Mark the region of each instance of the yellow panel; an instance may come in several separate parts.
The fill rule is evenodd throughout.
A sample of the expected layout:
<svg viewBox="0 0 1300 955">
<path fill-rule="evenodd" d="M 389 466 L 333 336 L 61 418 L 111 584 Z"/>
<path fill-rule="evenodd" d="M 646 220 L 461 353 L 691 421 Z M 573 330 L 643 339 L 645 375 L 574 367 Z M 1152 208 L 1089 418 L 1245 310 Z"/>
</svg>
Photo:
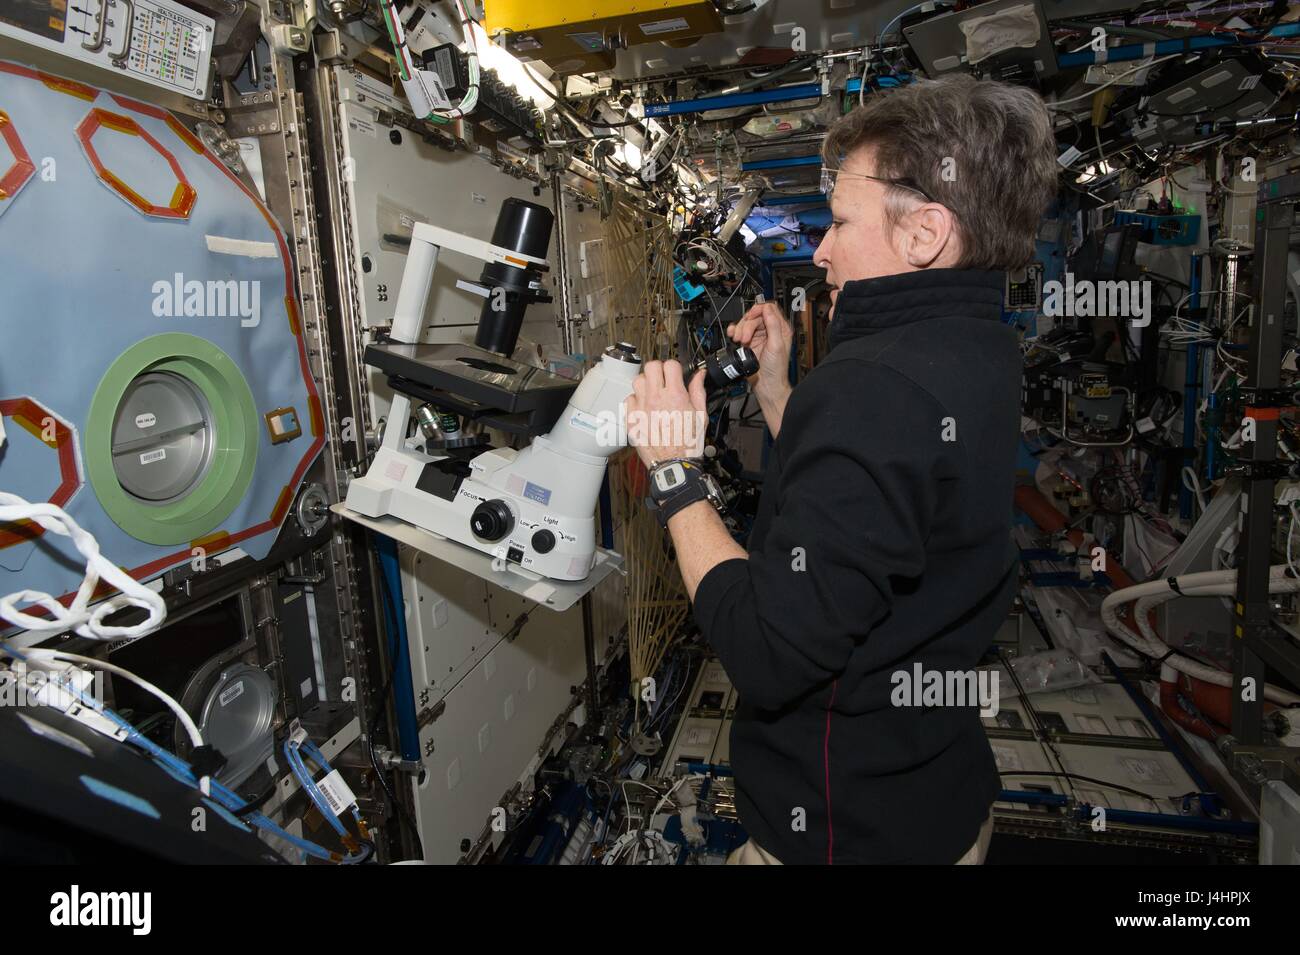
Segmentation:
<svg viewBox="0 0 1300 955">
<path fill-rule="evenodd" d="M 501 30 L 519 32 L 561 26 L 571 27 L 603 20 L 617 20 L 621 18 L 650 22 L 695 14 L 706 8 L 716 14 L 713 4 L 705 0 L 583 0 L 579 2 L 539 2 L 535 0 L 485 0 L 485 27 L 489 34 Z"/>
<path fill-rule="evenodd" d="M 505 46 L 523 59 L 542 59 L 560 72 L 587 71 L 610 67 L 599 65 L 608 60 L 611 67 L 613 48 L 660 41 L 673 43 L 722 30 L 722 20 L 711 0 L 586 0 L 582 3 L 548 3 L 537 0 L 488 0 L 485 13 L 486 31 L 493 36 L 506 32 Z"/>
</svg>

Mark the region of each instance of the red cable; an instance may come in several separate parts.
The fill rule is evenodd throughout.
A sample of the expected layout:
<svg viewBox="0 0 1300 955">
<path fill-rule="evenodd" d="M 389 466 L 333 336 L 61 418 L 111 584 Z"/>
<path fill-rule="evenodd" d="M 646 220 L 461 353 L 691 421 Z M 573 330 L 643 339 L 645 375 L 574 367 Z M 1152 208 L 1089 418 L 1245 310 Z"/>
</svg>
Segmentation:
<svg viewBox="0 0 1300 955">
<path fill-rule="evenodd" d="M 832 684 L 832 693 L 826 709 L 826 724 L 824 742 L 824 763 L 828 842 L 827 859 L 827 865 L 833 865 L 833 822 L 831 802 L 829 756 L 829 748 L 831 725 L 831 709 L 834 703 L 838 685 L 838 679 Z"/>
</svg>

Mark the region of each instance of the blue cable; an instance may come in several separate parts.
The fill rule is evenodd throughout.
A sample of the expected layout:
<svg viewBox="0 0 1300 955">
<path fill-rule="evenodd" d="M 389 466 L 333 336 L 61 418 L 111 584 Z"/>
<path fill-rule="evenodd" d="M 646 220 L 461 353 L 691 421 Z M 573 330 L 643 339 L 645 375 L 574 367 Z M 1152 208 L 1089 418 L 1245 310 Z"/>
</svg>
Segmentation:
<svg viewBox="0 0 1300 955">
<path fill-rule="evenodd" d="M 128 732 L 128 740 L 148 752 L 163 769 L 180 782 L 192 788 L 198 789 L 198 780 L 188 763 L 154 743 L 142 734 L 130 723 L 110 709 L 105 707 L 97 710 Z M 313 857 L 326 861 L 336 861 L 339 855 L 316 844 L 300 838 L 288 832 L 258 810 L 243 817 L 253 825 L 281 838 Z M 215 779 L 210 779 L 210 789 L 215 802 L 233 812 L 238 812 L 248 805 L 243 799 Z M 344 862 L 362 861 L 359 857 L 343 857 Z"/>
<path fill-rule="evenodd" d="M 127 733 L 126 741 L 147 752 L 157 765 L 179 782 L 190 788 L 199 789 L 199 780 L 189 763 L 150 740 L 128 721 L 92 697 L 88 697 L 75 687 L 70 685 L 64 688 L 74 694 L 85 706 L 108 718 Z M 244 818 L 248 823 L 285 841 L 312 857 L 325 861 L 354 864 L 369 857 L 369 850 L 343 857 L 323 847 L 289 833 L 260 811 L 247 814 Z M 248 804 L 242 798 L 215 779 L 210 779 L 210 791 L 216 803 L 233 812 L 244 809 Z M 0 642 L 0 650 L 16 659 L 26 662 L 28 658 L 19 651 Z"/>
<path fill-rule="evenodd" d="M 305 781 L 309 793 L 322 813 L 327 813 L 330 822 L 346 841 L 350 838 L 345 828 L 329 807 L 323 793 L 307 771 L 302 759 L 303 754 L 314 763 L 326 776 L 333 772 L 333 768 L 323 753 L 315 743 L 308 738 L 295 747 L 295 756 L 302 773 L 299 778 Z M 366 828 L 355 800 L 350 807 L 351 813 L 363 838 L 367 835 Z"/>
<path fill-rule="evenodd" d="M 290 768 L 303 789 L 322 816 L 332 827 L 340 837 L 346 837 L 348 834 L 345 828 L 333 812 L 303 761 L 298 748 L 291 739 L 286 739 L 283 745 L 283 751 Z"/>
</svg>

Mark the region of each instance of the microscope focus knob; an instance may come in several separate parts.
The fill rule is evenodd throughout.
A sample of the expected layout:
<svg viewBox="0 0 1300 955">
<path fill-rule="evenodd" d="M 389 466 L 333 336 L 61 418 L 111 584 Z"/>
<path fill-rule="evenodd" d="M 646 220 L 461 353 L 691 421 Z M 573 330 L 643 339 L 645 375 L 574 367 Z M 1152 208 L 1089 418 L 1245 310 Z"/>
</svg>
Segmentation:
<svg viewBox="0 0 1300 955">
<path fill-rule="evenodd" d="M 514 517 L 508 506 L 502 499 L 485 500 L 477 506 L 471 515 L 470 526 L 476 536 L 489 541 L 496 541 L 508 534 L 513 527 Z"/>
</svg>

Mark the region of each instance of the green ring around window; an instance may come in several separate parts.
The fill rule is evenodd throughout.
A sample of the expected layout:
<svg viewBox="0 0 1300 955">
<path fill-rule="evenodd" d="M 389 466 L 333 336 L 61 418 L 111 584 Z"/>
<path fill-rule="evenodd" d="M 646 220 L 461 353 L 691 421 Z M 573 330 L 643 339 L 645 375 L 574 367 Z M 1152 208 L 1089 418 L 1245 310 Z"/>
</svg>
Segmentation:
<svg viewBox="0 0 1300 955">
<path fill-rule="evenodd" d="M 168 545 L 190 542 L 218 528 L 242 500 L 254 474 L 260 436 L 253 396 L 239 367 L 224 351 L 205 339 L 182 333 L 166 333 L 147 338 L 130 347 L 109 366 L 92 397 L 85 433 L 86 466 L 89 479 L 100 504 L 116 524 L 133 537 L 146 543 Z M 111 446 L 113 427 L 119 406 L 132 382 L 145 372 L 168 372 L 184 378 L 202 393 L 213 414 L 214 427 L 212 459 L 203 480 L 180 500 L 154 506 L 131 495 L 120 485 L 112 462 Z"/>
</svg>

